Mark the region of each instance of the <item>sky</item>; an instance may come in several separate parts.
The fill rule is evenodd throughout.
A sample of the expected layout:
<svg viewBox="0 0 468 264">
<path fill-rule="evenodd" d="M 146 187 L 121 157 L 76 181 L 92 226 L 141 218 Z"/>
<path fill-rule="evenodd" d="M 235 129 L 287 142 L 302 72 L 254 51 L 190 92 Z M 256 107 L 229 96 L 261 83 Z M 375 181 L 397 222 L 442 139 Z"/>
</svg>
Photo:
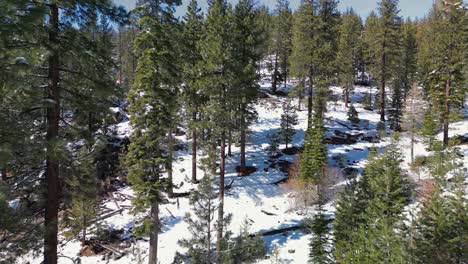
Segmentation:
<svg viewBox="0 0 468 264">
<path fill-rule="evenodd" d="M 417 17 L 422 18 L 430 9 L 434 0 L 400 0 L 399 6 L 400 10 L 400 15 L 405 18 L 408 17 L 415 18 Z M 364 20 L 372 10 L 376 10 L 378 0 L 341 0 L 339 4 L 339 10 L 344 11 L 351 6 Z M 129 10 L 134 8 L 136 0 L 113 0 L 116 4 L 125 6 Z M 185 14 L 187 6 L 190 0 L 182 0 L 183 4 L 176 9 L 176 16 L 181 17 Z M 274 9 L 276 0 L 256 0 L 259 4 L 268 6 L 272 10 Z M 290 5 L 293 11 L 300 5 L 300 0 L 290 0 Z M 205 12 L 207 5 L 207 0 L 197 0 Z M 235 4 L 238 0 L 228 0 L 229 3 Z"/>
</svg>

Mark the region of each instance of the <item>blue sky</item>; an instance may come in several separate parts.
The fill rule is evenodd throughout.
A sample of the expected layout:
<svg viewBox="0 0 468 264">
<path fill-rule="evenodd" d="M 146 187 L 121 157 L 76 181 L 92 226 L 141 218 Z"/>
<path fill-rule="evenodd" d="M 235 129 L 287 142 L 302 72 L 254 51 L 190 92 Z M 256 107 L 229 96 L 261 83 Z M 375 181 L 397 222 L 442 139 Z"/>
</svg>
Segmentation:
<svg viewBox="0 0 468 264">
<path fill-rule="evenodd" d="M 433 0 L 400 0 L 399 6 L 400 10 L 400 15 L 404 17 L 421 18 L 428 12 L 432 5 Z M 341 0 L 339 4 L 339 9 L 344 12 L 348 7 L 352 7 L 364 19 L 372 10 L 376 10 L 378 0 Z M 125 6 L 128 10 L 134 8 L 136 0 L 114 0 L 115 3 Z M 189 0 L 182 0 L 183 4 L 177 8 L 176 16 L 183 16 L 185 12 Z M 276 0 L 257 0 L 259 4 L 267 5 L 273 11 Z M 299 6 L 300 0 L 290 0 L 291 9 L 295 10 Z M 199 4 L 205 9 L 207 6 L 207 0 L 198 0 Z M 228 2 L 235 4 L 238 0 L 228 0 Z"/>
</svg>

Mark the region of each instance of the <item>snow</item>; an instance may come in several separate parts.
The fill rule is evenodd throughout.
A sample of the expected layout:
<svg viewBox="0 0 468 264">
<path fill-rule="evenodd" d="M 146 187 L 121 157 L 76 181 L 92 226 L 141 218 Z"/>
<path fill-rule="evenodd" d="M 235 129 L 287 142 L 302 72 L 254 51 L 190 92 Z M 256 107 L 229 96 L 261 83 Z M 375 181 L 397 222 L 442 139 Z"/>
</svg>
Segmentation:
<svg viewBox="0 0 468 264">
<path fill-rule="evenodd" d="M 226 159 L 226 184 L 232 183 L 232 188 L 225 193 L 225 213 L 233 213 L 233 219 L 228 229 L 237 235 L 241 225 L 247 218 L 250 232 L 258 232 L 297 225 L 313 215 L 313 209 L 306 214 L 293 208 L 289 190 L 283 186 L 272 183 L 286 177 L 280 170 L 270 168 L 267 162 L 269 158 L 265 150 L 269 142 L 267 136 L 279 130 L 282 102 L 287 98 L 270 95 L 268 98 L 259 99 L 255 107 L 259 117 L 250 128 L 248 142 L 246 149 L 247 165 L 256 167 L 257 171 L 246 177 L 238 177 L 234 169 L 239 163 L 239 148 L 232 146 L 233 156 Z M 377 135 L 376 126 L 380 119 L 378 112 L 365 110 L 360 102 L 366 93 L 376 94 L 376 88 L 356 86 L 351 97 L 358 112 L 361 122 L 351 130 L 352 125 L 347 119 L 347 111 L 342 101 L 338 100 L 329 103 L 326 119 L 327 136 L 332 136 L 335 130 L 355 135 L 361 133 L 367 136 Z M 169 203 L 161 206 L 160 210 L 163 227 L 159 239 L 159 263 L 172 263 L 175 252 L 184 252 L 177 243 L 179 239 L 189 236 L 188 227 L 183 218 L 185 214 L 192 211 L 187 198 L 169 199 Z M 280 259 L 286 263 L 306 263 L 308 259 L 310 235 L 298 230 L 283 234 L 264 237 L 268 255 L 277 247 Z M 343 155 L 347 165 L 361 171 L 365 165 L 370 147 L 382 149 L 390 143 L 387 138 L 377 143 L 360 141 L 354 144 L 338 145 L 328 145 L 329 165 L 336 165 L 333 157 Z M 124 230 L 124 236 L 130 236 L 131 230 L 141 215 L 134 217 L 129 211 L 132 193 L 131 187 L 125 187 L 114 194 L 118 199 L 119 207 L 124 208 L 121 214 L 115 215 L 104 220 L 103 224 L 111 228 Z M 174 184 L 181 186 L 175 192 L 187 192 L 197 187 L 188 180 L 191 168 L 191 156 L 189 150 L 177 151 L 173 172 Z M 148 241 L 138 239 L 132 246 L 129 253 L 117 260 L 102 260 L 102 256 L 81 257 L 82 264 L 105 263 L 119 264 L 134 263 L 137 257 L 147 257 Z M 297 132 L 293 139 L 293 146 L 302 145 L 307 123 L 307 111 L 298 112 L 299 124 L 295 127 Z M 81 247 L 79 241 L 73 240 L 60 246 L 60 254 L 75 258 Z M 451 124 L 450 135 L 467 135 L 468 121 L 466 120 Z M 127 118 L 116 126 L 117 134 L 122 137 L 128 137 L 132 131 Z M 404 155 L 406 165 L 409 161 L 409 140 L 403 136 L 400 145 Z M 429 155 L 420 141 L 415 145 L 415 155 Z M 327 216 L 334 217 L 334 200 L 325 206 Z M 119 209 L 113 201 L 106 201 L 102 206 L 110 211 Z M 335 97 L 341 98 L 342 91 L 341 87 L 330 87 Z M 41 264 L 42 259 L 29 256 L 22 258 L 33 263 Z M 260 82 L 262 90 L 268 92 L 271 85 L 267 80 Z M 284 155 L 277 160 L 293 161 L 294 155 Z M 463 145 L 465 167 L 467 163 L 468 146 Z M 72 263 L 69 258 L 60 258 L 59 263 Z M 121 106 L 110 109 L 115 113 L 122 113 Z M 189 143 L 183 135 L 176 138 L 183 143 Z M 271 260 L 265 259 L 256 263 L 271 263 Z M 284 90 L 288 90 L 293 86 L 289 82 Z M 201 169 L 197 174 L 200 179 L 203 175 Z M 270 212 L 274 215 L 268 215 L 260 210 Z M 336 184 L 342 185 L 343 181 Z"/>
</svg>

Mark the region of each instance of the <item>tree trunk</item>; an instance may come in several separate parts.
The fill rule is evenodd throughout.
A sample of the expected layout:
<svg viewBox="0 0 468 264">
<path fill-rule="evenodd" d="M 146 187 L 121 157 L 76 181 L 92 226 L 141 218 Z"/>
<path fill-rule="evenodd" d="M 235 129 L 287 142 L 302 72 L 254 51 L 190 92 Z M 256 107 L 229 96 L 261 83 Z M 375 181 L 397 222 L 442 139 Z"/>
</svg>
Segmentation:
<svg viewBox="0 0 468 264">
<path fill-rule="evenodd" d="M 232 143 L 232 130 L 233 129 L 229 128 L 228 135 L 228 154 L 226 155 L 231 156 L 232 156 L 232 151 L 231 147 Z"/>
<path fill-rule="evenodd" d="M 349 96 L 349 87 L 348 84 L 345 88 L 344 95 L 345 107 L 348 108 Z"/>
<path fill-rule="evenodd" d="M 207 234 L 207 238 L 206 242 L 207 250 L 206 263 L 210 263 L 211 257 L 211 222 L 212 218 L 211 217 L 212 213 L 211 200 L 208 204 L 208 219 Z"/>
<path fill-rule="evenodd" d="M 2 181 L 6 182 L 8 180 L 7 175 L 7 171 L 6 167 L 3 167 L 1 172 L 2 176 Z"/>
<path fill-rule="evenodd" d="M 221 139 L 221 148 L 220 155 L 221 159 L 220 166 L 220 171 L 219 194 L 219 204 L 218 213 L 217 234 L 216 251 L 218 262 L 219 264 L 220 262 L 221 251 L 223 234 L 223 230 L 224 202 L 224 194 L 225 160 L 225 132 L 222 132 Z"/>
<path fill-rule="evenodd" d="M 197 129 L 194 127 L 192 131 L 192 181 L 194 184 L 197 180 Z M 195 110 L 192 114 L 192 121 L 196 122 L 196 113 Z"/>
<path fill-rule="evenodd" d="M 277 81 L 278 63 L 278 55 L 279 54 L 275 53 L 274 65 L 272 85 L 272 93 L 276 93 L 277 89 Z"/>
<path fill-rule="evenodd" d="M 415 162 L 414 161 L 414 145 L 415 141 L 414 128 L 415 130 L 414 126 L 414 124 L 411 132 L 411 163 Z"/>
<path fill-rule="evenodd" d="M 451 90 L 451 84 L 450 77 L 448 78 L 446 82 L 445 96 L 444 109 L 443 132 L 443 148 L 445 149 L 448 145 L 449 138 L 448 135 L 449 127 L 450 107 L 450 102 L 449 102 Z"/>
<path fill-rule="evenodd" d="M 312 112 L 313 102 L 312 98 L 313 94 L 313 80 L 312 69 L 310 69 L 309 72 L 309 77 L 308 94 L 308 123 L 309 125 L 312 119 Z"/>
<path fill-rule="evenodd" d="M 173 148 L 174 142 L 173 133 L 173 129 L 170 129 L 168 135 L 168 153 L 167 168 L 169 185 L 168 188 L 168 196 L 172 198 L 173 192 Z"/>
<path fill-rule="evenodd" d="M 86 243 L 87 227 L 87 221 L 86 216 L 83 216 L 83 222 L 82 239 L 82 247 L 84 247 Z"/>
<path fill-rule="evenodd" d="M 245 176 L 246 168 L 246 154 L 245 150 L 246 140 L 246 133 L 244 125 L 243 124 L 241 128 L 240 143 L 240 153 L 241 151 L 240 160 L 240 174 L 241 176 Z"/>
<path fill-rule="evenodd" d="M 380 97 L 380 121 L 385 122 L 385 86 L 386 62 L 386 54 L 385 52 L 386 44 L 384 40 L 383 45 L 383 49 L 381 59 L 381 85 L 380 90 L 381 88 Z"/>
<path fill-rule="evenodd" d="M 157 264 L 158 262 L 157 258 L 158 244 L 159 222 L 159 208 L 158 203 L 154 203 L 151 207 L 151 213 L 150 211 L 151 216 L 152 226 L 150 232 L 150 238 L 149 255 L 148 264 Z"/>
<path fill-rule="evenodd" d="M 45 173 L 47 188 L 46 196 L 45 217 L 44 248 L 44 264 L 57 264 L 57 249 L 58 241 L 57 237 L 58 231 L 58 218 L 59 196 L 60 191 L 59 182 L 59 162 L 55 153 L 53 144 L 57 142 L 59 130 L 60 104 L 59 75 L 59 53 L 58 49 L 59 11 L 56 4 L 50 4 L 50 20 L 51 28 L 49 33 L 50 53 L 48 61 L 49 66 L 48 87 L 48 98 L 53 102 L 47 108 L 47 129 L 46 136 L 47 146 L 46 169 Z"/>
</svg>

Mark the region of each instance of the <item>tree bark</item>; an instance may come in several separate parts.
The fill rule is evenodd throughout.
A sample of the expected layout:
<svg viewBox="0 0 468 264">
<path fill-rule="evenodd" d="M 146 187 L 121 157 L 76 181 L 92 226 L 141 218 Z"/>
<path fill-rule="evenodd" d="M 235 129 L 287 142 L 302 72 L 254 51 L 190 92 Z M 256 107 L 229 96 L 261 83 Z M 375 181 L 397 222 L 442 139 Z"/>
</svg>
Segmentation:
<svg viewBox="0 0 468 264">
<path fill-rule="evenodd" d="M 50 24 L 51 28 L 49 33 L 50 53 L 48 61 L 49 66 L 48 87 L 48 98 L 53 102 L 47 108 L 47 129 L 46 136 L 47 146 L 46 169 L 45 173 L 47 188 L 46 197 L 45 220 L 44 245 L 44 264 L 57 264 L 57 249 L 58 241 L 57 237 L 58 231 L 58 219 L 59 195 L 60 191 L 59 182 L 59 162 L 56 155 L 53 150 L 58 138 L 59 130 L 60 105 L 59 74 L 59 53 L 58 48 L 59 16 L 59 11 L 56 4 L 49 4 L 50 14 Z"/>
<path fill-rule="evenodd" d="M 347 85 L 344 92 L 345 92 L 344 95 L 345 107 L 348 108 L 349 96 L 349 85 Z"/>
<path fill-rule="evenodd" d="M 87 228 L 87 221 L 86 216 L 83 216 L 83 223 L 82 238 L 82 247 L 85 246 L 86 242 Z"/>
<path fill-rule="evenodd" d="M 386 48 L 386 44 L 384 40 L 382 49 L 383 47 L 381 58 L 381 78 L 380 83 L 381 85 L 380 90 L 381 88 L 380 95 L 380 121 L 385 122 L 385 87 L 386 79 L 385 81 L 386 69 L 386 54 L 385 50 Z"/>
<path fill-rule="evenodd" d="M 232 143 L 232 128 L 229 128 L 228 135 L 228 154 L 226 155 L 231 156 L 232 156 L 232 151 L 231 147 Z"/>
<path fill-rule="evenodd" d="M 8 180 L 7 175 L 7 170 L 4 166 L 2 169 L 2 173 L 1 171 L 2 175 L 2 181 L 6 182 Z"/>
<path fill-rule="evenodd" d="M 192 130 L 192 181 L 194 184 L 197 180 L 197 129 L 194 127 Z M 196 120 L 196 112 L 195 110 L 192 114 L 192 121 L 195 122 Z"/>
<path fill-rule="evenodd" d="M 313 78 L 312 69 L 309 69 L 309 75 L 308 100 L 308 123 L 309 125 L 312 119 L 312 112 L 313 102 L 312 98 L 313 94 Z"/>
<path fill-rule="evenodd" d="M 168 133 L 168 157 L 167 164 L 168 178 L 169 184 L 168 189 L 168 193 L 169 197 L 172 197 L 173 193 L 173 148 L 174 142 L 173 133 L 173 129 L 170 129 Z"/>
<path fill-rule="evenodd" d="M 246 168 L 246 153 L 245 148 L 246 142 L 246 133 L 244 125 L 243 124 L 241 128 L 240 143 L 240 153 L 241 151 L 240 160 L 240 174 L 241 176 L 245 176 Z"/>
<path fill-rule="evenodd" d="M 219 194 L 219 202 L 218 213 L 217 234 L 216 251 L 218 262 L 219 264 L 220 262 L 221 251 L 223 235 L 224 205 L 224 194 L 225 160 L 225 143 L 226 139 L 225 136 L 225 132 L 222 132 L 221 139 L 221 148 L 220 155 L 221 159 L 220 166 L 220 171 Z"/>
<path fill-rule="evenodd" d="M 273 74 L 272 87 L 272 93 L 276 93 L 277 89 L 277 82 L 278 64 L 278 55 L 279 54 L 275 53 L 274 66 Z"/>
<path fill-rule="evenodd" d="M 158 262 L 158 258 L 157 254 L 158 248 L 158 244 L 159 222 L 159 207 L 157 202 L 151 206 L 151 212 L 150 212 L 152 223 L 152 227 L 150 233 L 149 257 L 148 264 L 157 264 Z"/>
<path fill-rule="evenodd" d="M 450 77 L 449 77 L 446 82 L 445 96 L 444 107 L 444 111 L 443 130 L 443 147 L 445 150 L 448 145 L 449 138 L 448 135 L 449 127 L 450 107 L 450 103 L 451 83 Z"/>
</svg>

